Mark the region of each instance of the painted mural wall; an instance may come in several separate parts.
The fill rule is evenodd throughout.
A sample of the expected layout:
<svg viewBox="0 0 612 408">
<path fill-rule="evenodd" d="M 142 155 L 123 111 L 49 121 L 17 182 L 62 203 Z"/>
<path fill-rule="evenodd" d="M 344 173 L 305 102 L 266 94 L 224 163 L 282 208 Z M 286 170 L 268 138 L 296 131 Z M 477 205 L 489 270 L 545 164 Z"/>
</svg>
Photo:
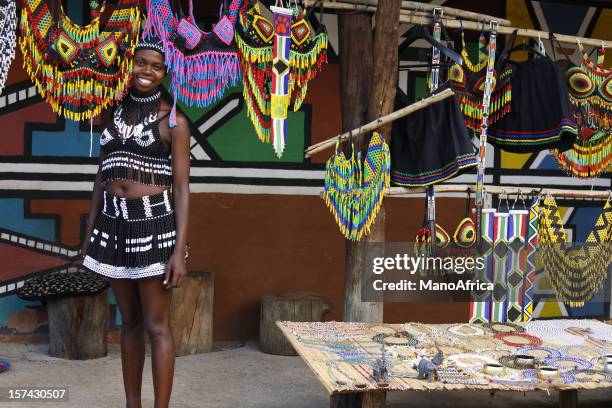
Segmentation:
<svg viewBox="0 0 612 408">
<path fill-rule="evenodd" d="M 192 247 L 189 269 L 215 272 L 214 337 L 218 340 L 255 338 L 257 334 L 260 298 L 263 294 L 278 291 L 312 291 L 321 293 L 334 307 L 326 319 L 342 319 L 344 259 L 344 242 L 318 194 L 323 184 L 324 164 L 328 153 L 321 153 L 307 161 L 302 154 L 305 147 L 338 133 L 340 122 L 337 15 L 327 10 L 323 19 L 330 35 L 329 64 L 309 86 L 308 97 L 299 111 L 289 115 L 289 140 L 282 160 L 277 159 L 270 145 L 261 144 L 247 119 L 240 89 L 231 90 L 219 103 L 203 111 L 179 106 L 189 119 L 191 128 L 191 205 L 189 238 Z M 45 340 L 47 325 L 45 307 L 39 302 L 23 302 L 14 294 L 27 278 L 57 270 L 73 269 L 82 237 L 93 180 L 97 167 L 99 127 L 94 122 L 92 139 L 89 123 L 76 123 L 57 118 L 37 94 L 35 86 L 26 78 L 19 51 L 0 101 L 0 341 Z M 611 39 L 611 10 L 518 0 L 483 2 L 449 1 L 444 4 L 507 17 L 517 26 L 549 29 L 562 33 Z M 538 155 L 516 155 L 488 149 L 488 183 L 504 184 L 591 187 L 591 182 L 580 182 L 561 173 L 546 152 Z M 411 240 L 421 223 L 423 199 L 387 199 L 387 241 Z M 468 311 L 451 304 L 385 304 L 385 321 L 394 322 L 413 320 L 436 322 L 466 320 Z M 546 281 L 539 282 L 540 316 L 579 315 L 604 315 L 606 305 L 601 301 L 573 310 L 555 300 Z M 563 203 L 564 220 L 575 238 L 585 237 L 598 214 L 599 203 Z M 444 196 L 438 208 L 457 208 L 437 214 L 443 225 L 456 224 L 463 216 L 462 205 L 445 205 L 463 201 L 464 197 Z M 423 72 L 400 72 L 400 88 L 417 97 L 425 87 Z M 87 14 L 82 1 L 67 1 L 68 13 L 76 20 Z M 415 60 L 415 49 L 405 50 L 400 40 L 401 61 Z M 610 174 L 593 182 L 597 188 L 610 188 Z M 113 330 L 121 323 L 111 296 Z M 453 182 L 471 182 L 475 175 L 465 175 Z"/>
</svg>

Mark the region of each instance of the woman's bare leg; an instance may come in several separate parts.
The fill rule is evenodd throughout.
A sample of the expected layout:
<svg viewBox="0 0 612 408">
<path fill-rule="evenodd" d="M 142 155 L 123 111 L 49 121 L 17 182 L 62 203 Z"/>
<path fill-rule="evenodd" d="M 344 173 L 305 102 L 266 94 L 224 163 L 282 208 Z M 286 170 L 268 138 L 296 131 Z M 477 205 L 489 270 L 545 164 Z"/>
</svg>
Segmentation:
<svg viewBox="0 0 612 408">
<path fill-rule="evenodd" d="M 145 330 L 149 336 L 151 344 L 153 380 L 155 393 L 155 408 L 167 408 L 169 404 L 173 382 L 175 355 L 174 344 L 170 324 L 170 308 L 172 291 L 163 287 L 161 278 L 146 279 L 139 282 L 139 287 Z"/>
<path fill-rule="evenodd" d="M 123 377 L 127 408 L 141 408 L 141 397 L 142 377 L 145 355 L 144 323 L 141 306 L 138 283 L 129 280 L 117 279 L 111 279 L 111 285 L 122 317 L 121 340 L 121 354 Z"/>
</svg>

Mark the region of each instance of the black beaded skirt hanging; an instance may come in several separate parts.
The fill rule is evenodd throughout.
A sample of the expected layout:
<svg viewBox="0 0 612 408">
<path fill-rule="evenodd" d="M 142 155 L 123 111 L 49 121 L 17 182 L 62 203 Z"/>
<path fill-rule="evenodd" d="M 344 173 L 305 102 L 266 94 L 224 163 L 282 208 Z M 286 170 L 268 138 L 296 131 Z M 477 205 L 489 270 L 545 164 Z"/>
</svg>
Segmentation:
<svg viewBox="0 0 612 408">
<path fill-rule="evenodd" d="M 495 146 L 507 151 L 521 153 L 536 152 L 547 149 L 556 149 L 563 151 L 571 148 L 576 137 L 577 131 L 568 96 L 568 90 L 563 74 L 557 64 L 546 57 L 535 57 L 523 62 L 513 63 L 512 91 L 511 110 L 505 116 L 489 126 L 488 133 L 488 142 Z"/>
<path fill-rule="evenodd" d="M 391 150 L 392 165 L 391 170 L 391 182 L 396 185 L 408 187 L 417 187 L 435 184 L 454 177 L 477 164 L 476 151 L 464 122 L 464 118 L 458 100 L 454 95 L 426 107 L 394 122 L 392 131 Z M 408 105 L 406 97 L 398 91 L 396 98 L 395 111 Z M 446 81 L 434 94 L 442 91 L 450 87 L 450 82 Z"/>
</svg>

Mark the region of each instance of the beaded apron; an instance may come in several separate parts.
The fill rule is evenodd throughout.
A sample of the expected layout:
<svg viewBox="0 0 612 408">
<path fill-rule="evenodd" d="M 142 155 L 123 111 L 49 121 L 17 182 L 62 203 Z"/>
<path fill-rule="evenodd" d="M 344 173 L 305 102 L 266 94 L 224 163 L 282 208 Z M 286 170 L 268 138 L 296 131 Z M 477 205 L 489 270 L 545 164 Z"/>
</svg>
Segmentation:
<svg viewBox="0 0 612 408">
<path fill-rule="evenodd" d="M 1 0 L 0 1 L 0 93 L 2 93 L 10 66 L 15 56 L 16 39 L 16 5 L 14 0 L 9 0 L 3 5 Z"/>
<path fill-rule="evenodd" d="M 243 93 L 248 116 L 251 121 L 260 140 L 265 143 L 270 143 L 272 122 L 271 115 L 271 94 L 272 68 L 274 57 L 274 24 L 261 14 L 263 6 L 257 1 L 250 1 L 240 11 L 240 18 L 235 37 L 239 51 L 240 63 L 244 79 Z M 293 110 L 297 112 L 306 96 L 308 82 L 316 77 L 322 66 L 327 60 L 328 36 L 322 23 L 315 34 L 302 11 L 293 8 L 294 17 L 291 27 L 291 43 L 289 55 L 289 77 L 287 93 L 293 101 Z"/>
<path fill-rule="evenodd" d="M 580 135 L 573 144 L 572 148 L 563 152 L 556 149 L 551 149 L 551 154 L 561 169 L 569 175 L 580 178 L 592 178 L 600 176 L 601 174 L 611 170 L 612 158 L 612 139 L 611 134 L 601 131 L 596 131 L 587 127 L 582 127 Z"/>
<path fill-rule="evenodd" d="M 131 77 L 133 52 L 139 36 L 141 18 L 137 0 L 119 0 L 105 27 L 100 28 L 100 17 L 105 6 L 94 16 L 90 24 L 83 26 L 76 25 L 61 8 L 59 21 L 55 22 L 45 0 L 26 0 L 22 11 L 20 27 L 22 35 L 20 41 L 20 45 L 24 58 L 24 67 L 37 86 L 39 92 L 57 114 L 76 121 L 88 119 L 99 114 L 101 110 L 122 98 L 126 91 Z"/>
</svg>

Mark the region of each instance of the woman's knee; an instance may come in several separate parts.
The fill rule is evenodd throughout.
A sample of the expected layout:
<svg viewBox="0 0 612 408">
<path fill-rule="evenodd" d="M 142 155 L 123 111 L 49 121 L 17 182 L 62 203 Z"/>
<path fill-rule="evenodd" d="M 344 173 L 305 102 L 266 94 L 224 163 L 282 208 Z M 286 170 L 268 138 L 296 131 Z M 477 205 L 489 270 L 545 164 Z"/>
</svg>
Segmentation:
<svg viewBox="0 0 612 408">
<path fill-rule="evenodd" d="M 149 318 L 151 319 L 144 318 L 144 327 L 149 337 L 152 341 L 155 339 L 171 336 L 171 332 L 169 319 L 161 319 Z"/>
</svg>

